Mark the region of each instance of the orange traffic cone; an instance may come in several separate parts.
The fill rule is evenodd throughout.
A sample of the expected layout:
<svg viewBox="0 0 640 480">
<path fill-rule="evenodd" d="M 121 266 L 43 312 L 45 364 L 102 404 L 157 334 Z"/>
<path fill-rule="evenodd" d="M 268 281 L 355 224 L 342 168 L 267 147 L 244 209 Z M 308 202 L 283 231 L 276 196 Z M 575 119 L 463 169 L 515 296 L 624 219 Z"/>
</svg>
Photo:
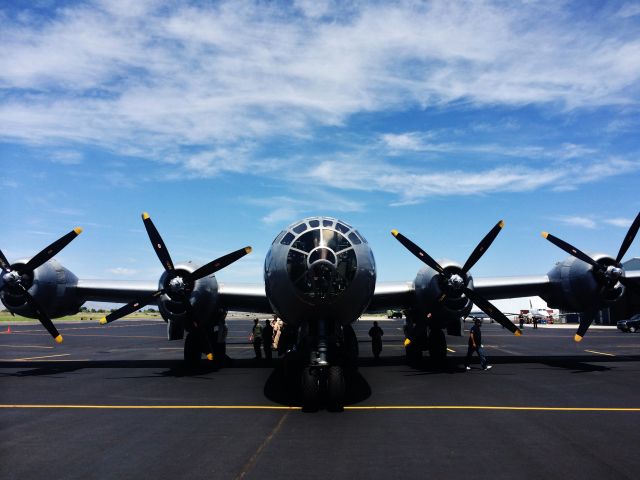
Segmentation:
<svg viewBox="0 0 640 480">
<path fill-rule="evenodd" d="M 9 324 L 7 330 L 5 333 L 9 334 L 11 333 L 11 329 Z"/>
</svg>

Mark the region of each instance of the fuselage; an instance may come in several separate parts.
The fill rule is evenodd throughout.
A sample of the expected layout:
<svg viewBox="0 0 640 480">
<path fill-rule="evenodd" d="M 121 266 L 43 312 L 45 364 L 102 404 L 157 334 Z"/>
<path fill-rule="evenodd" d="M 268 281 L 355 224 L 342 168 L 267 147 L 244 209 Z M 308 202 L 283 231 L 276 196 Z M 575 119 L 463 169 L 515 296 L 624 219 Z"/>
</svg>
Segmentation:
<svg viewBox="0 0 640 480">
<path fill-rule="evenodd" d="M 354 322 L 365 311 L 373 296 L 376 278 L 375 260 L 369 244 L 355 229 L 346 223 L 330 217 L 310 217 L 290 225 L 275 238 L 265 260 L 264 273 L 265 289 L 273 310 L 288 324 L 296 325 L 309 320 L 322 319 L 336 321 L 344 325 Z"/>
</svg>

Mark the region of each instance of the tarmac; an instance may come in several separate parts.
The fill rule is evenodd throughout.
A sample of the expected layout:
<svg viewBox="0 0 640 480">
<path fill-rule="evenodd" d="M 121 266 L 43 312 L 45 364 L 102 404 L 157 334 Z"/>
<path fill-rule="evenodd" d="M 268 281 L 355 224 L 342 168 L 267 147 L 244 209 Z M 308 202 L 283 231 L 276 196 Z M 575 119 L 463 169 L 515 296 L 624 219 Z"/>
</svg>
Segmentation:
<svg viewBox="0 0 640 480">
<path fill-rule="evenodd" d="M 640 422 L 640 334 L 625 334 L 611 327 L 591 329 L 580 344 L 573 341 L 573 329 L 545 325 L 534 331 L 529 324 L 519 338 L 495 324 L 483 324 L 483 342 L 493 370 L 481 371 L 476 359 L 470 372 L 463 369 L 467 337 L 449 337 L 449 364 L 444 370 L 431 369 L 428 362 L 416 370 L 404 364 L 402 320 L 380 321 L 385 332 L 382 358 L 376 362 L 371 356 L 367 333 L 372 321 L 363 319 L 355 324 L 361 355 L 359 371 L 349 384 L 344 412 L 301 412 L 297 396 L 283 387 L 278 360 L 271 365 L 254 361 L 248 338 L 252 317 L 240 316 L 230 320 L 227 352 L 234 360 L 230 366 L 216 370 L 206 366 L 195 372 L 182 368 L 182 341 L 167 342 L 165 322 L 154 320 L 119 321 L 105 327 L 91 322 L 56 324 L 66 340 L 57 346 L 40 325 L 23 324 L 0 327 L 0 479 L 78 478 L 229 479 L 455 478 L 530 479 L 638 478 L 639 462 L 637 451 Z"/>
</svg>

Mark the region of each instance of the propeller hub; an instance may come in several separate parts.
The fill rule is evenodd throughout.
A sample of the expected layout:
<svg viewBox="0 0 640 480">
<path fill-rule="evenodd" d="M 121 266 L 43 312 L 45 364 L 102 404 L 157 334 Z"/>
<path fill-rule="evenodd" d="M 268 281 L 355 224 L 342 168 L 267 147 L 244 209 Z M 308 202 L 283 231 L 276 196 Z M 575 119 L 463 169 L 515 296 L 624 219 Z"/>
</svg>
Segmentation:
<svg viewBox="0 0 640 480">
<path fill-rule="evenodd" d="M 186 285 L 183 278 L 179 276 L 176 276 L 171 279 L 168 284 L 168 288 L 171 293 L 179 293 L 183 291 L 184 291 Z"/>
<path fill-rule="evenodd" d="M 605 275 L 608 279 L 612 281 L 616 281 L 622 276 L 624 272 L 623 269 L 612 265 L 611 265 L 606 268 Z"/>
<path fill-rule="evenodd" d="M 13 270 L 4 274 L 2 278 L 4 282 L 5 283 L 10 286 L 17 286 L 20 282 L 21 284 L 21 276 L 17 271 Z"/>
<path fill-rule="evenodd" d="M 464 280 L 461 276 L 457 274 L 454 274 L 449 277 L 448 281 L 448 285 L 454 290 L 458 291 L 462 289 L 465 285 L 465 281 Z"/>
</svg>

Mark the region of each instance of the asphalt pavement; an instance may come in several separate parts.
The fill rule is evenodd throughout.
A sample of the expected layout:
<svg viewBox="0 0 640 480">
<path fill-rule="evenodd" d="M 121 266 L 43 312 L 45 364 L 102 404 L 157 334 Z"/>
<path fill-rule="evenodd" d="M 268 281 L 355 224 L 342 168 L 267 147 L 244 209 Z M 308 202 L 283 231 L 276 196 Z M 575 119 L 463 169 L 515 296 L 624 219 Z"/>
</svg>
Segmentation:
<svg viewBox="0 0 640 480">
<path fill-rule="evenodd" d="M 449 337 L 449 365 L 443 370 L 432 370 L 427 362 L 418 370 L 404 365 L 401 320 L 380 322 L 385 332 L 382 358 L 376 363 L 371 356 L 367 334 L 371 321 L 356 322 L 362 359 L 358 373 L 349 383 L 345 412 L 302 412 L 295 394 L 284 389 L 277 361 L 270 365 L 254 361 L 248 338 L 252 319 L 239 316 L 230 322 L 228 353 L 235 360 L 228 368 L 187 371 L 182 366 L 182 341 L 167 342 L 164 322 L 152 320 L 120 321 L 106 327 L 91 323 L 58 324 L 66 342 L 57 346 L 39 325 L 12 325 L 10 334 L 0 326 L 0 479 L 77 478 L 232 478 L 462 478 L 608 478 L 637 478 L 640 462 L 637 458 L 638 428 L 640 424 L 640 334 L 625 334 L 612 329 L 591 329 L 581 344 L 575 344 L 571 328 L 526 328 L 523 337 L 515 337 L 493 323 L 483 326 L 483 342 L 494 369 L 482 372 L 476 362 L 468 373 L 462 367 L 467 337 Z"/>
</svg>

